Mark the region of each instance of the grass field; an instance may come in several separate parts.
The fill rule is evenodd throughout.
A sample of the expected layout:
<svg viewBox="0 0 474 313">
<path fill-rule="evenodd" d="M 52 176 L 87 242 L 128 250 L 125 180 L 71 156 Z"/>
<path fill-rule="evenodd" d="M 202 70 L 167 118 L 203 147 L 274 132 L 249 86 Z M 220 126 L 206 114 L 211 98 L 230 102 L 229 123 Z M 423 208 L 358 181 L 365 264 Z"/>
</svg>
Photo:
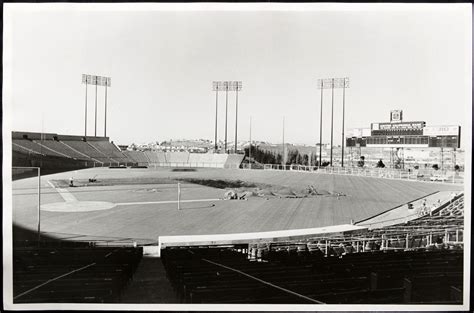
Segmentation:
<svg viewBox="0 0 474 313">
<path fill-rule="evenodd" d="M 41 227 L 44 232 L 55 236 L 77 238 L 73 234 L 99 237 L 131 238 L 143 242 L 156 240 L 159 235 L 178 235 L 211 234 L 267 231 L 319 227 L 356 222 L 437 191 L 461 190 L 463 186 L 458 186 L 340 175 L 253 170 L 198 169 L 194 172 L 175 172 L 170 169 L 118 169 L 98 168 L 48 175 L 42 178 L 42 205 L 66 202 L 52 182 L 67 181 L 71 176 L 80 187 L 65 187 L 60 190 L 73 200 L 71 208 L 94 200 L 112 204 L 110 209 L 82 212 L 54 212 L 42 210 Z M 197 202 L 183 202 L 178 212 L 176 203 L 165 203 L 177 200 L 177 180 L 186 179 L 242 180 L 249 183 L 270 184 L 292 188 L 304 188 L 311 184 L 317 189 L 333 193 L 340 192 L 347 195 L 339 198 L 327 196 L 290 199 L 252 197 L 247 201 L 227 201 L 213 200 Z M 37 178 L 27 178 L 13 182 L 13 223 L 34 231 L 37 226 Z M 181 182 L 181 200 L 189 200 L 222 198 L 226 190 L 185 182 Z M 97 182 L 89 184 L 88 178 L 96 177 Z"/>
</svg>

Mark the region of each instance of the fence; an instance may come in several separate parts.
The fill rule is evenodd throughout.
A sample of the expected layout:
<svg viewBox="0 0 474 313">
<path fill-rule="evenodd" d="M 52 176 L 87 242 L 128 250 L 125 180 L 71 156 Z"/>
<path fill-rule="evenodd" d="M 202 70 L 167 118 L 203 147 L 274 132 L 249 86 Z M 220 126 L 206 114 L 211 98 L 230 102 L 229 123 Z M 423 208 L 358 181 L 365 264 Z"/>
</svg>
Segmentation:
<svg viewBox="0 0 474 313">
<path fill-rule="evenodd" d="M 231 164 L 203 162 L 161 162 L 157 163 L 149 163 L 149 166 L 156 168 L 159 167 L 165 167 L 186 168 L 219 168 L 234 169 L 238 169 L 240 165 L 238 164 Z"/>
<path fill-rule="evenodd" d="M 272 164 L 264 164 L 264 170 L 272 170 L 306 172 L 312 172 L 330 174 L 348 175 L 394 179 L 415 181 L 428 182 L 441 182 L 455 184 L 463 184 L 465 178 L 459 172 L 442 170 L 435 171 L 411 170 L 400 170 L 380 168 L 339 167 L 323 167 L 300 165 L 294 164 L 290 165 Z"/>
</svg>

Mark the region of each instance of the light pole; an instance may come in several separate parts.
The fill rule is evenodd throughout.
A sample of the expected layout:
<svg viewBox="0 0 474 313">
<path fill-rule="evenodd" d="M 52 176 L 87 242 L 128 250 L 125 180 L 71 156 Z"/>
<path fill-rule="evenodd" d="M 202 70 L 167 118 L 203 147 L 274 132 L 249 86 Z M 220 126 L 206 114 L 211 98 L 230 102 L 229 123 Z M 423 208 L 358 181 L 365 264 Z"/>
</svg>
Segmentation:
<svg viewBox="0 0 474 313">
<path fill-rule="evenodd" d="M 249 144 L 250 142 L 249 151 L 249 169 L 251 169 L 251 159 L 250 161 L 251 156 L 252 140 L 252 117 L 250 117 L 250 121 L 249 138 Z"/>
<path fill-rule="evenodd" d="M 234 81 L 232 84 L 232 89 L 236 91 L 236 107 L 235 126 L 235 136 L 234 149 L 234 153 L 237 153 L 237 141 L 238 123 L 238 93 L 242 88 L 242 82 L 240 81 Z"/>
<path fill-rule="evenodd" d="M 284 165 L 283 169 L 285 169 L 286 162 L 285 145 L 285 117 L 283 117 L 283 123 L 282 134 L 283 150 L 283 155 L 282 157 L 283 167 Z"/>
<path fill-rule="evenodd" d="M 102 79 L 105 79 L 105 82 L 103 82 L 105 87 L 105 107 L 104 124 L 104 137 L 107 137 L 106 133 L 107 127 L 107 93 L 108 87 L 111 87 L 111 78 L 109 77 L 105 77 Z"/>
<path fill-rule="evenodd" d="M 94 75 L 95 85 L 95 121 L 94 136 L 97 137 L 97 78 L 99 77 L 95 76 Z"/>
<path fill-rule="evenodd" d="M 334 103 L 334 78 L 332 78 L 331 84 L 332 88 L 331 109 L 331 138 L 330 157 L 330 164 L 331 168 L 333 165 L 333 161 L 332 163 L 333 157 L 333 129 Z"/>
<path fill-rule="evenodd" d="M 334 78 L 318 79 L 318 84 L 317 82 L 318 89 L 321 89 L 321 102 L 320 125 L 320 160 L 319 164 L 321 167 L 322 143 L 322 127 L 323 89 L 332 89 L 332 95 L 331 118 L 331 136 L 330 159 L 330 164 L 332 167 L 333 149 L 333 126 L 334 104 L 334 89 L 339 88 L 343 88 L 343 103 L 342 126 L 342 161 L 341 165 L 343 166 L 344 152 L 344 134 L 345 112 L 345 89 L 349 87 L 349 79 L 346 77 L 342 78 Z"/>
<path fill-rule="evenodd" d="M 343 83 L 343 103 L 342 122 L 342 144 L 341 142 L 342 151 L 341 166 L 344 167 L 344 157 L 345 135 L 345 91 L 349 86 L 349 78 L 345 77 L 343 80 L 342 85 Z"/>
<path fill-rule="evenodd" d="M 216 93 L 216 97 L 215 114 L 215 152 L 217 151 L 218 147 L 217 138 L 218 114 L 218 94 L 220 87 L 220 82 L 216 81 L 213 81 L 213 91 L 217 92 Z"/>
<path fill-rule="evenodd" d="M 215 131 L 215 148 L 217 151 L 217 137 L 218 103 L 218 91 L 226 91 L 225 121 L 225 130 L 224 149 L 227 154 L 227 134 L 228 126 L 227 128 L 228 122 L 228 91 L 236 91 L 236 109 L 235 132 L 235 145 L 234 147 L 236 153 L 237 149 L 237 133 L 238 127 L 237 129 L 238 123 L 238 93 L 242 88 L 242 81 L 213 81 L 213 91 L 216 91 L 216 108 Z"/>
<path fill-rule="evenodd" d="M 87 135 L 87 85 L 92 84 L 90 85 L 95 85 L 95 125 L 94 136 L 97 136 L 97 90 L 98 86 L 105 86 L 105 108 L 104 133 L 104 137 L 106 137 L 107 113 L 107 87 L 111 87 L 111 77 L 105 77 L 101 76 L 86 74 L 82 74 L 82 83 L 86 85 L 85 90 L 85 128 L 84 132 L 85 138 Z"/>
<path fill-rule="evenodd" d="M 319 152 L 319 167 L 323 166 L 322 165 L 322 123 L 323 105 L 323 94 L 324 84 L 323 80 L 320 80 L 321 97 L 320 110 L 320 140 L 319 145 L 320 143 Z"/>
<path fill-rule="evenodd" d="M 89 80 L 90 76 L 89 78 L 90 75 L 82 74 L 82 83 L 85 84 L 85 124 L 84 135 L 86 138 L 87 134 L 87 87 L 90 82 Z"/>
<path fill-rule="evenodd" d="M 228 100 L 229 82 L 227 81 L 223 83 L 225 84 L 224 85 L 226 93 L 226 97 L 225 116 L 225 146 L 224 150 L 226 154 L 227 152 L 227 129 L 228 111 Z"/>
</svg>

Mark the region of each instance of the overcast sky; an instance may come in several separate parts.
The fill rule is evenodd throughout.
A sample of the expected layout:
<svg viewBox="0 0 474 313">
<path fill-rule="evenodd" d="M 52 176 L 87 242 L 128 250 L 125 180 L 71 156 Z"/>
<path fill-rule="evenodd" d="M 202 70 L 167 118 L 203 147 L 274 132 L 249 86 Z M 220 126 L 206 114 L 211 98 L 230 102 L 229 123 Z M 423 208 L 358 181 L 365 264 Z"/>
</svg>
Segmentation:
<svg viewBox="0 0 474 313">
<path fill-rule="evenodd" d="M 10 86 L 3 104 L 12 108 L 10 117 L 12 130 L 79 135 L 84 133 L 85 86 L 81 84 L 81 73 L 88 73 L 113 77 L 108 96 L 108 136 L 118 144 L 184 138 L 214 139 L 215 95 L 212 91 L 212 80 L 242 80 L 243 88 L 239 95 L 239 139 L 247 139 L 249 135 L 249 118 L 253 119 L 252 138 L 258 140 L 281 142 L 283 116 L 286 120 L 286 142 L 313 144 L 319 140 L 320 94 L 316 84 L 318 78 L 350 77 L 350 87 L 346 92 L 346 128 L 370 127 L 370 123 L 388 121 L 390 109 L 403 109 L 405 120 L 426 121 L 428 125 L 461 125 L 465 132 L 470 118 L 471 92 L 471 9 L 469 5 L 401 6 L 315 6 L 304 10 L 288 11 L 263 9 L 230 11 L 208 10 L 154 10 L 136 5 L 125 9 L 118 5 L 109 5 L 94 11 L 90 5 L 56 6 L 24 5 L 6 7 L 4 35 L 7 67 L 4 75 Z M 335 142 L 339 144 L 341 137 L 342 91 L 335 90 Z M 324 142 L 330 140 L 331 93 L 328 89 L 324 95 Z M 94 134 L 94 86 L 89 86 L 88 136 Z M 98 90 L 98 135 L 103 135 L 104 101 L 103 87 Z M 234 139 L 235 95 L 232 91 L 229 95 L 229 140 Z M 221 91 L 219 101 L 219 138 L 224 139 L 225 94 Z"/>
</svg>

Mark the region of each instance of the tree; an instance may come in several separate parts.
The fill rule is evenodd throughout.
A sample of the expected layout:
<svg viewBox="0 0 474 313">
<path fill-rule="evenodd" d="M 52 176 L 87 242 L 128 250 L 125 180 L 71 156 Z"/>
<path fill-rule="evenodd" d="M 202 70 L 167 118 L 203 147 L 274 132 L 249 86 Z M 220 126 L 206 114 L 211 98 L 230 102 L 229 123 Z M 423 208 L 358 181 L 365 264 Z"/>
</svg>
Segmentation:
<svg viewBox="0 0 474 313">
<path fill-rule="evenodd" d="M 382 159 L 380 159 L 377 164 L 376 167 L 379 168 L 385 168 L 385 164 L 383 163 Z"/>
<path fill-rule="evenodd" d="M 296 156 L 295 163 L 301 165 L 303 161 L 301 154 L 298 153 Z"/>
<path fill-rule="evenodd" d="M 303 157 L 303 165 L 309 165 L 309 156 L 306 154 L 304 154 Z"/>
<path fill-rule="evenodd" d="M 318 161 L 317 155 L 313 153 L 312 155 L 311 153 L 311 164 L 315 166 L 317 166 L 319 164 Z"/>
</svg>

